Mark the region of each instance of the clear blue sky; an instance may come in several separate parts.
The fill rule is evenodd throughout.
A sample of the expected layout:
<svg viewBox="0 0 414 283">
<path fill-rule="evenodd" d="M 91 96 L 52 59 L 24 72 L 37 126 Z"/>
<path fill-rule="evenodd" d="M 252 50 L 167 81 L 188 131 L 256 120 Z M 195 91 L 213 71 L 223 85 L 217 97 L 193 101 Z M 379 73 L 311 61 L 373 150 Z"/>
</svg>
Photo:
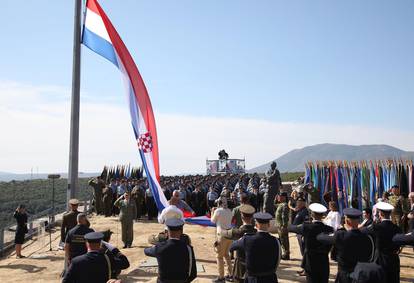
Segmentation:
<svg viewBox="0 0 414 283">
<path fill-rule="evenodd" d="M 407 1 L 238 1 L 173 1 L 101 0 L 100 2 L 130 50 L 147 85 L 155 108 L 158 112 L 223 117 L 239 117 L 263 119 L 274 121 L 324 122 L 395 126 L 404 129 L 414 129 L 411 116 L 414 103 L 414 1 Z M 3 0 L 0 15 L 1 39 L 0 52 L 0 79 L 44 85 L 50 84 L 71 87 L 73 1 L 25 1 Z M 126 96 L 116 67 L 83 47 L 82 78 L 82 89 L 92 96 L 124 101 Z"/>
</svg>

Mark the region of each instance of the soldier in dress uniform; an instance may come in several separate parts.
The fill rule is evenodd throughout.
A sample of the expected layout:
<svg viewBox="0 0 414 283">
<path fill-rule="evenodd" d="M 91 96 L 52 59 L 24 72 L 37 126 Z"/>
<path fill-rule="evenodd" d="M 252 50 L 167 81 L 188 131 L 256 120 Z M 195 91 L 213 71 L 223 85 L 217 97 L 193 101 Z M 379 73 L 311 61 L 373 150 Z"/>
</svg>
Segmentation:
<svg viewBox="0 0 414 283">
<path fill-rule="evenodd" d="M 92 232 L 85 235 L 84 237 L 86 241 L 87 253 L 73 259 L 61 283 L 100 283 L 107 282 L 112 276 L 112 269 L 124 269 L 129 267 L 128 259 L 118 251 L 117 255 L 115 257 L 108 253 L 106 254 L 101 251 L 101 241 L 104 235 L 99 232 Z"/>
<path fill-rule="evenodd" d="M 122 240 L 124 244 L 124 248 L 130 248 L 132 244 L 133 240 L 133 224 L 137 214 L 136 210 L 136 206 L 134 201 L 130 199 L 130 192 L 126 192 L 115 201 L 114 205 L 120 208 L 119 220 L 121 221 L 122 235 Z"/>
<path fill-rule="evenodd" d="M 101 243 L 101 247 L 100 251 L 110 257 L 117 258 L 123 261 L 123 266 L 112 266 L 111 279 L 116 279 L 121 272 L 122 269 L 125 269 L 129 267 L 129 262 L 120 251 L 119 249 L 112 245 L 110 243 L 111 234 L 113 233 L 110 229 L 100 232 L 104 235 Z"/>
<path fill-rule="evenodd" d="M 375 251 L 374 262 L 382 266 L 386 274 L 387 282 L 390 283 L 395 283 L 400 282 L 400 261 L 398 253 L 399 251 L 399 246 L 395 244 L 392 240 L 395 235 L 402 232 L 398 226 L 391 221 L 391 213 L 394 208 L 390 203 L 381 202 L 377 204 L 377 209 L 379 210 L 380 222 L 369 226 L 361 231 L 369 234 L 375 238 L 376 247 Z"/>
<path fill-rule="evenodd" d="M 363 233 L 358 229 L 359 219 L 363 212 L 353 208 L 348 208 L 343 210 L 345 217 L 345 229 L 339 229 L 333 234 L 326 234 L 322 233 L 317 236 L 317 240 L 324 244 L 329 245 L 333 244 L 336 250 L 336 257 L 338 264 L 338 271 L 336 277 L 335 283 L 352 283 L 350 276 L 358 262 L 368 262 L 372 261 L 374 252 L 374 243 L 372 239 L 369 235 Z"/>
<path fill-rule="evenodd" d="M 289 225 L 289 231 L 296 233 L 299 235 L 303 235 L 304 239 L 304 252 L 302 266 L 306 273 L 306 282 L 311 283 L 327 283 L 329 279 L 329 261 L 328 254 L 330 250 L 330 245 L 324 245 L 315 238 L 321 233 L 333 233 L 333 228 L 324 224 L 322 220 L 324 214 L 327 210 L 326 207 L 318 203 L 313 203 L 308 207 L 312 214 L 312 223 L 304 223 L 297 225 Z"/>
<path fill-rule="evenodd" d="M 257 231 L 254 226 L 253 214 L 255 213 L 255 208 L 248 204 L 244 204 L 239 207 L 239 211 L 241 214 L 242 224 L 239 228 L 235 228 L 225 231 L 223 235 L 226 239 L 237 240 L 246 234 L 255 234 Z M 244 282 L 245 278 L 246 267 L 245 258 L 245 254 L 243 250 L 236 250 L 236 256 L 235 261 L 233 267 L 232 278 L 237 282 Z"/>
<path fill-rule="evenodd" d="M 86 214 L 80 212 L 77 216 L 77 225 L 68 232 L 65 241 L 65 255 L 68 260 L 68 266 L 72 259 L 76 257 L 86 253 L 87 251 L 85 243 L 84 235 L 91 232 L 94 232 L 94 230 L 88 227 L 88 223 Z"/>
<path fill-rule="evenodd" d="M 157 258 L 158 266 L 158 283 L 169 283 L 182 282 L 184 283 L 193 281 L 197 276 L 196 262 L 193 247 L 180 240 L 181 235 L 183 232 L 184 221 L 176 218 L 170 218 L 172 219 L 167 219 L 165 223 L 168 228 L 169 239 L 167 241 L 157 244 L 156 246 L 144 249 L 145 255 Z"/>
<path fill-rule="evenodd" d="M 62 219 L 61 230 L 61 243 L 64 243 L 67 235 L 68 231 L 77 225 L 77 216 L 80 212 L 76 209 L 78 209 L 79 201 L 76 199 L 70 199 L 69 202 L 69 206 L 70 204 L 71 211 L 64 214 Z"/>
<path fill-rule="evenodd" d="M 99 175 L 96 179 L 93 179 L 89 180 L 88 185 L 92 187 L 93 187 L 94 191 L 93 193 L 94 197 L 94 204 L 96 212 L 99 215 L 103 213 L 103 202 L 102 198 L 103 194 L 103 189 L 105 188 L 105 184 Z"/>
<path fill-rule="evenodd" d="M 269 234 L 268 230 L 270 226 L 269 223 L 272 218 L 272 215 L 268 213 L 263 213 L 259 212 L 254 214 L 254 218 L 256 221 L 256 225 L 257 233 L 253 234 L 246 234 L 240 239 L 232 243 L 230 250 L 230 252 L 240 250 L 245 252 L 246 260 L 246 269 L 245 282 L 265 283 L 270 282 L 278 282 L 277 279 L 276 270 L 280 262 L 281 254 L 280 244 L 276 237 Z"/>
<path fill-rule="evenodd" d="M 280 259 L 286 260 L 290 260 L 290 251 L 288 231 L 289 217 L 289 209 L 287 201 L 287 192 L 281 192 L 278 196 L 278 203 L 276 211 L 275 218 L 277 228 L 277 232 L 282 246 L 282 258 Z"/>
</svg>

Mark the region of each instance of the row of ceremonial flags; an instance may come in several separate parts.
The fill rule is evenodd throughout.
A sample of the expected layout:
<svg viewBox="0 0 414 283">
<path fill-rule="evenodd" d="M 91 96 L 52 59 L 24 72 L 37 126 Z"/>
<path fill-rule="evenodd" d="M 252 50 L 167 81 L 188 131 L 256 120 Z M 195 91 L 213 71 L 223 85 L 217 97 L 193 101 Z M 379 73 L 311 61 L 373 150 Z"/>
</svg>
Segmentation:
<svg viewBox="0 0 414 283">
<path fill-rule="evenodd" d="M 410 192 L 414 192 L 414 170 L 412 161 L 394 160 L 382 160 L 378 161 L 359 161 L 355 162 L 339 161 L 330 161 L 308 162 L 305 166 L 305 183 L 313 182 L 315 189 L 319 191 L 322 202 L 326 204 L 330 200 L 334 201 L 338 204 L 338 208 L 341 213 L 344 208 L 351 207 L 360 209 L 373 206 L 378 198 L 381 198 L 383 193 L 389 191 L 391 187 L 395 185 L 399 186 L 402 195 L 406 197 Z"/>
<path fill-rule="evenodd" d="M 127 165 L 105 166 L 104 167 L 101 174 L 101 178 L 107 182 L 107 183 L 112 179 L 142 179 L 143 177 L 143 171 L 142 167 L 133 167 L 129 164 Z"/>
</svg>

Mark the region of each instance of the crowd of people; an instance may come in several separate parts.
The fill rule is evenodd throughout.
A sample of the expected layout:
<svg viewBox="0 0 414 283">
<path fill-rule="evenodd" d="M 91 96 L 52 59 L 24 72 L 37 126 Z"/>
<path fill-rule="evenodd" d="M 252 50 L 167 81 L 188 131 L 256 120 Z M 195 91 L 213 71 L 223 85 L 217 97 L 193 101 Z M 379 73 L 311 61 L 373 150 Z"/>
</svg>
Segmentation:
<svg viewBox="0 0 414 283">
<path fill-rule="evenodd" d="M 268 172 L 263 176 L 256 174 L 198 175 L 188 176 L 161 177 L 160 183 L 169 205 L 158 213 L 155 200 L 145 179 L 111 179 L 106 182 L 100 176 L 89 181 L 94 193 L 94 207 L 96 214 L 107 216 L 119 215 L 122 228 L 123 248 L 132 248 L 134 220 L 142 218 L 156 219 L 165 225 L 165 230 L 150 237 L 149 241 L 155 247 L 145 249 L 145 255 L 156 257 L 159 265 L 158 282 L 190 282 L 198 276 L 195 264 L 196 254 L 191 244 L 191 235 L 184 233 L 185 213 L 195 216 L 208 215 L 216 227 L 216 239 L 213 246 L 217 261 L 217 277 L 213 282 L 277 282 L 277 268 L 281 260 L 290 260 L 289 232 L 296 234 L 302 257 L 302 267 L 297 276 L 305 276 L 307 282 L 328 283 L 330 258 L 338 262 L 337 282 L 399 282 L 399 253 L 401 245 L 413 245 L 413 233 L 403 234 L 414 229 L 414 192 L 407 197 L 400 195 L 398 186 L 394 186 L 380 198 L 374 206 L 362 209 L 348 208 L 338 211 L 338 203 L 333 200 L 320 199 L 320 194 L 311 182 L 303 184 L 305 178 L 300 178 L 291 189 L 283 186 L 276 164 L 272 164 Z M 64 273 L 63 282 L 105 282 L 110 279 L 116 279 L 121 270 L 129 266 L 127 258 L 116 248 L 109 243 L 110 232 L 94 232 L 86 216 L 77 210 L 79 202 L 71 199 L 71 211 L 64 215 L 61 230 L 61 240 L 65 245 L 67 267 Z M 24 207 L 15 212 L 24 214 Z M 23 217 L 15 216 L 21 222 Z M 16 245 L 19 239 L 16 232 Z M 83 272 L 89 266 L 88 272 Z"/>
</svg>

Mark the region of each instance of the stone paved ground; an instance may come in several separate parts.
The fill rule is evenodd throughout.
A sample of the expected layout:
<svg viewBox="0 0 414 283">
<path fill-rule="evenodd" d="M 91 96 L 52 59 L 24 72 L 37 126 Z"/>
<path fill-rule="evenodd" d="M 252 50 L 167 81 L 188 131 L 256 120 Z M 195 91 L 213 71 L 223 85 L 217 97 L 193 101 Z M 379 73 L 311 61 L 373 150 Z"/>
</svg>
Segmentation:
<svg viewBox="0 0 414 283">
<path fill-rule="evenodd" d="M 62 270 L 64 252 L 56 250 L 59 237 L 59 231 L 52 234 L 52 251 L 49 251 L 49 235 L 43 235 L 32 241 L 27 242 L 24 246 L 23 254 L 29 257 L 24 259 L 16 259 L 13 252 L 0 260 L 0 282 L 60 282 L 59 276 Z M 148 246 L 147 239 L 149 235 L 157 233 L 162 230 L 163 226 L 157 223 L 142 221 L 134 224 L 134 243 L 131 249 L 122 250 L 130 260 L 131 266 L 120 275 L 122 282 L 156 282 L 156 268 L 139 268 L 140 264 L 146 260 L 143 249 Z M 215 257 L 212 247 L 214 240 L 214 229 L 192 225 L 185 225 L 185 232 L 191 236 L 198 263 L 203 265 L 205 272 L 199 274 L 195 282 L 209 282 L 217 276 Z M 296 276 L 296 271 L 300 269 L 300 257 L 296 237 L 292 234 L 290 238 L 292 261 L 282 261 L 278 269 L 279 282 L 305 282 L 304 278 Z M 111 242 L 119 247 L 122 246 L 120 234 L 120 225 L 115 217 L 106 218 L 99 216 L 91 217 L 91 226 L 96 230 L 104 230 L 108 228 L 114 231 Z M 401 256 L 401 282 L 414 282 L 414 253 L 412 248 L 405 248 Z M 334 282 L 334 275 L 336 271 L 336 264 L 331 262 L 331 282 Z"/>
</svg>

